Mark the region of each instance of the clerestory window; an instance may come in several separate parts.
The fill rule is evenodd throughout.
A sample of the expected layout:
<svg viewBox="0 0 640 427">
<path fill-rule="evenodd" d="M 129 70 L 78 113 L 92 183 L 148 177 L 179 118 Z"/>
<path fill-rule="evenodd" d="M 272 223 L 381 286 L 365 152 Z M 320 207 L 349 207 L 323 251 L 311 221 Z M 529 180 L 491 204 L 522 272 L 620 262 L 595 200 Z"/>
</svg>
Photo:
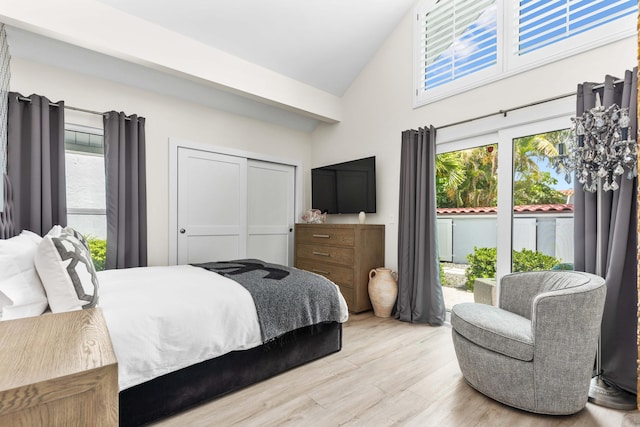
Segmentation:
<svg viewBox="0 0 640 427">
<path fill-rule="evenodd" d="M 627 37 L 635 37 L 638 2 L 627 0 L 437 0 L 423 0 L 416 15 L 415 106 L 419 106 L 475 87 Z"/>
</svg>

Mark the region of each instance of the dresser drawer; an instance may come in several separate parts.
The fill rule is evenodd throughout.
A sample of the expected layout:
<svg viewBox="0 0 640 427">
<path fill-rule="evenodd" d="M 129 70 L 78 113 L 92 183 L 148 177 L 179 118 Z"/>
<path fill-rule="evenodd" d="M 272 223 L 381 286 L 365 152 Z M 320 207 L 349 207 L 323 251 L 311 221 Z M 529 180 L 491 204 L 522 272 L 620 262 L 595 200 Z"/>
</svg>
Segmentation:
<svg viewBox="0 0 640 427">
<path fill-rule="evenodd" d="M 354 280 L 353 275 L 353 269 L 314 261 L 297 258 L 296 265 L 297 268 L 305 270 L 319 274 L 327 278 L 340 286 L 344 286 L 349 288 L 353 287 Z"/>
<path fill-rule="evenodd" d="M 310 243 L 314 244 L 319 243 L 333 245 L 354 246 L 355 242 L 355 234 L 353 228 L 338 228 L 327 226 L 314 226 L 312 227 L 298 227 L 296 230 L 296 241 L 299 243 Z"/>
<path fill-rule="evenodd" d="M 354 265 L 354 248 L 305 244 L 299 243 L 296 248 L 296 256 L 316 261 L 346 265 L 350 267 Z"/>
</svg>

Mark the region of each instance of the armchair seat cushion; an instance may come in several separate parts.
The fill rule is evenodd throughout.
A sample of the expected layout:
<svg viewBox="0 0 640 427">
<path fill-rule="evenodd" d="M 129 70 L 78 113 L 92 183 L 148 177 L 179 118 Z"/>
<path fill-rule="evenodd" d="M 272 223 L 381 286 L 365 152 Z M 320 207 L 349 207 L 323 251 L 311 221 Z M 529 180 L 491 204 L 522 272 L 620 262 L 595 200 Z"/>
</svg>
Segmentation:
<svg viewBox="0 0 640 427">
<path fill-rule="evenodd" d="M 509 357 L 527 362 L 533 360 L 534 354 L 534 346 L 532 334 L 532 325 L 530 320 L 526 318 L 500 308 L 484 304 L 466 303 L 453 305 L 451 313 L 451 322 L 453 329 L 468 340 L 481 347 L 504 355 Z"/>
</svg>

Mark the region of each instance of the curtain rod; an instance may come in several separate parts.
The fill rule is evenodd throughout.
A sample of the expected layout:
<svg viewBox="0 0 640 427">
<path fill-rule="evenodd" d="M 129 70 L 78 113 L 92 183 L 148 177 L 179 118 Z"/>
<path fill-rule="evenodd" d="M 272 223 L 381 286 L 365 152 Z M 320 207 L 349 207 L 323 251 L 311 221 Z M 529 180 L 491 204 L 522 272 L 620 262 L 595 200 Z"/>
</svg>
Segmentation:
<svg viewBox="0 0 640 427">
<path fill-rule="evenodd" d="M 577 95 L 574 91 L 573 93 L 569 93 L 550 98 L 545 99 L 518 106 L 492 113 L 487 114 L 473 118 L 460 121 L 436 127 L 437 130 L 455 126 L 490 117 L 501 114 L 506 117 L 508 113 L 517 110 L 522 109 L 565 98 Z M 604 83 L 595 85 L 592 89 L 594 91 L 604 88 Z M 625 82 L 623 79 L 618 79 L 613 82 L 614 86 L 615 85 Z"/>
<path fill-rule="evenodd" d="M 103 117 L 107 115 L 108 114 L 104 112 L 100 112 L 67 105 L 64 105 L 64 108 L 67 109 L 86 113 L 91 114 L 103 116 Z M 18 101 L 27 102 L 31 103 L 31 99 L 26 97 L 19 96 L 17 97 Z M 55 103 L 49 102 L 49 106 L 52 107 L 59 107 L 59 104 Z M 126 122 L 131 120 L 129 117 L 125 117 Z"/>
<path fill-rule="evenodd" d="M 103 116 L 107 113 L 75 107 L 66 105 L 65 104 L 64 108 L 76 111 Z M 30 98 L 21 96 L 17 96 L 18 101 L 28 102 L 31 103 L 32 101 Z M 59 107 L 59 104 L 55 103 L 49 102 L 49 106 L 54 107 Z"/>
</svg>

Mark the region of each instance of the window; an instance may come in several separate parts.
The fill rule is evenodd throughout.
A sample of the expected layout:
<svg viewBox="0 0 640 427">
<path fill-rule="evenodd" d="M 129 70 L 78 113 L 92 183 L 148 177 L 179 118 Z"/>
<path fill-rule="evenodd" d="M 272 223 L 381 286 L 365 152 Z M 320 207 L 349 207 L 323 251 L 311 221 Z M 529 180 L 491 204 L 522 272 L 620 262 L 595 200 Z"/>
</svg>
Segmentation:
<svg viewBox="0 0 640 427">
<path fill-rule="evenodd" d="M 436 157 L 437 240 L 441 269 L 441 285 L 452 288 L 473 290 L 476 277 L 481 277 L 477 271 L 469 270 L 471 258 L 480 255 L 486 260 L 496 253 L 497 231 L 498 156 L 497 144 L 471 140 L 463 141 L 464 146 L 452 151 L 440 152 Z M 473 294 L 468 292 L 456 292 L 452 290 L 443 291 L 445 306 L 449 311 L 454 303 L 473 301 Z"/>
<path fill-rule="evenodd" d="M 492 260 L 491 267 L 498 279 L 509 272 L 530 267 L 529 258 L 534 257 L 537 262 L 571 263 L 573 259 L 572 244 L 572 209 L 571 186 L 566 183 L 563 176 L 557 176 L 547 162 L 548 157 L 553 157 L 554 148 L 565 136 L 575 110 L 574 99 L 562 98 L 503 117 L 489 117 L 474 121 L 473 127 L 463 124 L 442 129 L 439 133 L 436 150 L 441 162 L 436 161 L 436 171 L 439 164 L 452 168 L 459 164 L 466 170 L 454 189 L 449 181 L 455 178 L 448 170 L 440 174 L 443 180 L 437 181 L 438 199 L 438 244 L 444 261 L 449 261 L 458 269 L 467 262 L 467 255 L 471 254 L 472 260 Z M 452 159 L 444 158 L 448 153 L 468 150 L 485 160 L 473 162 L 485 175 L 497 180 L 493 186 L 484 185 L 480 175 L 463 161 L 456 163 L 456 156 Z M 472 177 L 477 195 L 486 188 L 493 195 L 477 202 L 459 204 L 460 199 L 465 200 L 465 177 Z M 483 226 L 467 224 L 481 221 L 495 221 Z M 447 201 L 450 195 L 455 195 L 456 201 Z M 445 265 L 444 275 L 452 275 Z M 460 280 L 469 281 L 465 273 Z M 479 249 L 475 255 L 474 245 Z M 486 173 L 494 170 L 498 173 Z"/>
<path fill-rule="evenodd" d="M 487 0 L 474 2 L 454 0 L 449 2 L 443 2 L 442 6 L 436 8 L 433 12 L 426 15 L 425 26 L 425 42 L 424 46 L 425 68 L 424 88 L 427 90 L 497 64 L 497 18 L 495 0 Z"/>
<path fill-rule="evenodd" d="M 573 180 L 570 184 L 561 176 L 556 173 L 552 165 L 552 159 L 556 157 L 558 144 L 565 141 L 569 136 L 569 129 L 564 129 L 520 136 L 513 138 L 513 182 L 512 271 L 544 270 L 554 268 L 573 269 Z M 516 128 L 515 133 L 523 134 Z"/>
<path fill-rule="evenodd" d="M 103 240 L 106 239 L 106 198 L 103 130 L 94 128 L 67 124 L 65 131 L 65 160 L 67 195 L 67 223 L 84 235 Z"/>
<path fill-rule="evenodd" d="M 628 0 L 440 0 L 436 2 L 424 0 L 418 10 L 416 32 L 416 77 L 415 106 L 422 105 L 487 83 L 517 73 L 636 34 L 637 2 Z"/>
<path fill-rule="evenodd" d="M 530 52 L 547 46 L 631 14 L 637 9 L 637 2 L 625 0 L 582 0 L 578 1 L 562 0 L 557 1 L 539 0 L 521 0 L 515 18 L 518 22 L 517 55 L 524 55 Z"/>
</svg>

